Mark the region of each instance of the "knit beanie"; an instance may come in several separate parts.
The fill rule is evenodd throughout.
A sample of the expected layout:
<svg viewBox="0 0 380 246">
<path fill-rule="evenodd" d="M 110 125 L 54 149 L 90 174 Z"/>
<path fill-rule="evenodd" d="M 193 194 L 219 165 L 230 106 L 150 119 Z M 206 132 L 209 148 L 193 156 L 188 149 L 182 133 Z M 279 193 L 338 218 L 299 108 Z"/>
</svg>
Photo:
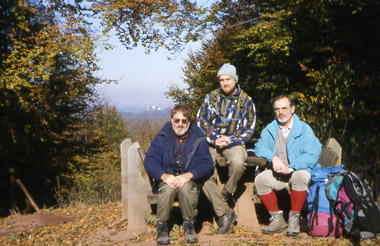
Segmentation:
<svg viewBox="0 0 380 246">
<path fill-rule="evenodd" d="M 235 79 L 237 82 L 238 80 L 238 75 L 236 74 L 236 70 L 235 66 L 232 65 L 228 63 L 222 65 L 218 71 L 217 75 L 218 79 L 220 75 L 228 75 Z"/>
</svg>

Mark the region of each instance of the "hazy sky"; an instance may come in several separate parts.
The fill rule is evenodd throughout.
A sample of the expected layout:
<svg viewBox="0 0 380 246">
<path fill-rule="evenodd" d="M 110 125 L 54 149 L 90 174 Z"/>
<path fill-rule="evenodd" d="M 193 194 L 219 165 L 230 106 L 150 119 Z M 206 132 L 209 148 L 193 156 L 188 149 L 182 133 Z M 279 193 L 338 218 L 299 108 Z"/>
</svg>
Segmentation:
<svg viewBox="0 0 380 246">
<path fill-rule="evenodd" d="M 200 46 L 200 42 L 189 45 L 187 45 L 185 50 L 178 54 L 176 59 L 172 60 L 167 59 L 169 52 L 163 49 L 156 52 L 153 50 L 148 56 L 142 47 L 138 47 L 132 50 L 126 50 L 117 39 L 114 35 L 110 43 L 117 47 L 109 51 L 104 50 L 97 53 L 100 60 L 98 64 L 102 69 L 99 74 L 102 77 L 107 79 L 118 80 L 118 84 L 111 84 L 98 87 L 100 92 L 110 103 L 115 105 L 119 108 L 127 108 L 136 107 L 145 108 L 153 104 L 156 104 L 163 107 L 172 106 L 173 104 L 169 98 L 168 100 L 164 94 L 167 91 L 170 84 L 175 84 L 182 88 L 186 85 L 182 83 L 184 60 L 190 50 L 196 51 Z M 215 1 L 211 0 L 197 0 L 199 6 L 209 6 Z"/>
<path fill-rule="evenodd" d="M 145 108 L 151 105 L 156 104 L 163 107 L 172 106 L 173 103 L 163 93 L 167 91 L 170 84 L 175 84 L 184 89 L 185 85 L 182 81 L 183 74 L 182 69 L 184 64 L 184 60 L 187 56 L 188 50 L 197 45 L 190 46 L 179 54 L 176 59 L 170 60 L 167 59 L 169 52 L 163 49 L 156 52 L 154 51 L 147 55 L 142 47 L 138 47 L 132 50 L 128 50 L 120 44 L 115 36 L 110 42 L 116 47 L 112 50 L 103 50 L 97 53 L 100 60 L 98 64 L 103 70 L 98 74 L 103 78 L 118 80 L 117 84 L 110 84 L 99 86 L 99 91 L 110 103 L 115 105 L 119 108 L 129 108 L 134 107 Z"/>
</svg>

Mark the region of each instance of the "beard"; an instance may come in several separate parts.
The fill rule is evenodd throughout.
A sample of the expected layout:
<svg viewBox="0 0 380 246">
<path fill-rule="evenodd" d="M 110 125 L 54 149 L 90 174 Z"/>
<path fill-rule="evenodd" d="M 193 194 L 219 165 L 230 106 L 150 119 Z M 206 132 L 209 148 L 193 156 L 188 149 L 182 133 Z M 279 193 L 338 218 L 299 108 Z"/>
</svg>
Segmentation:
<svg viewBox="0 0 380 246">
<path fill-rule="evenodd" d="M 286 119 L 276 119 L 282 124 L 286 124 L 289 120 L 289 118 L 284 118 Z"/>
<path fill-rule="evenodd" d="M 223 85 L 222 90 L 225 94 L 230 95 L 234 94 L 234 93 L 237 89 L 236 85 L 234 86 L 224 86 Z"/>
<path fill-rule="evenodd" d="M 291 117 L 291 116 L 287 117 L 280 119 L 278 116 L 277 121 L 282 125 L 283 125 L 290 121 Z"/>
<path fill-rule="evenodd" d="M 173 130 L 177 136 L 183 136 L 188 130 L 190 126 L 190 124 L 187 124 L 187 126 L 182 128 L 178 127 L 173 127 Z"/>
</svg>

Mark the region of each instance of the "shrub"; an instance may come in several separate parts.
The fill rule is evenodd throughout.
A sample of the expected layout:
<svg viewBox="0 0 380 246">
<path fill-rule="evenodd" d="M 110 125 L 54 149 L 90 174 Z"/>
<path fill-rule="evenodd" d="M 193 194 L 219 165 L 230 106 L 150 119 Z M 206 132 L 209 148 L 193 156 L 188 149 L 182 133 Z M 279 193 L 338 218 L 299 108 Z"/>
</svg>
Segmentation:
<svg viewBox="0 0 380 246">
<path fill-rule="evenodd" d="M 121 200 L 121 184 L 120 151 L 119 147 L 122 140 L 129 136 L 125 123 L 121 115 L 117 112 L 115 106 L 111 107 L 106 104 L 98 109 L 93 122 L 85 126 L 86 129 L 90 129 L 93 134 L 96 134 L 98 139 L 97 152 L 92 152 L 87 155 L 77 156 L 73 163 L 69 163 L 71 171 L 70 175 L 61 175 L 58 179 L 58 185 L 56 191 L 56 198 L 59 206 L 69 206 L 73 207 L 77 206 L 98 204 L 117 201 Z"/>
</svg>

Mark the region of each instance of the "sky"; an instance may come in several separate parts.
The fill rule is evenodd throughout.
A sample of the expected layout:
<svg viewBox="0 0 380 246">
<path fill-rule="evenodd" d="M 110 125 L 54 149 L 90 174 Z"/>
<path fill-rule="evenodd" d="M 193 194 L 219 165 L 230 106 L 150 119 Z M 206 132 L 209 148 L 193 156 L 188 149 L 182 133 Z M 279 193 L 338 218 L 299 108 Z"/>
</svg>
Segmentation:
<svg viewBox="0 0 380 246">
<path fill-rule="evenodd" d="M 116 47 L 112 50 L 102 50 L 98 51 L 97 55 L 99 59 L 98 65 L 102 70 L 97 74 L 102 78 L 119 81 L 116 83 L 98 86 L 98 91 L 103 98 L 119 109 L 127 110 L 132 112 L 142 110 L 154 104 L 164 108 L 173 106 L 172 100 L 163 94 L 168 91 L 168 87 L 172 84 L 178 85 L 181 89 L 187 86 L 182 82 L 183 74 L 184 60 L 190 50 L 196 51 L 200 46 L 200 42 L 186 45 L 186 47 L 181 53 L 176 55 L 176 58 L 168 59 L 169 52 L 163 49 L 156 51 L 151 51 L 148 56 L 142 47 L 137 47 L 131 50 L 127 50 L 118 40 L 116 36 L 111 36 L 110 43 Z M 197 2 L 204 6 L 210 5 L 213 1 L 209 0 L 202 0 Z"/>
<path fill-rule="evenodd" d="M 163 94 L 168 91 L 168 87 L 172 84 L 175 84 L 182 88 L 186 87 L 182 81 L 183 73 L 184 59 L 187 54 L 186 50 L 181 52 L 176 58 L 171 60 L 167 59 L 169 52 L 163 49 L 156 51 L 152 51 L 147 55 L 142 47 L 137 47 L 132 50 L 128 50 L 120 44 L 116 37 L 111 39 L 111 43 L 116 47 L 112 50 L 103 50 L 98 52 L 98 56 L 99 60 L 98 64 L 101 69 L 99 73 L 100 77 L 106 79 L 117 80 L 117 83 L 105 84 L 98 87 L 98 91 L 102 97 L 118 108 L 135 110 L 145 108 L 154 104 L 165 108 L 173 105 L 172 101 Z"/>
</svg>

